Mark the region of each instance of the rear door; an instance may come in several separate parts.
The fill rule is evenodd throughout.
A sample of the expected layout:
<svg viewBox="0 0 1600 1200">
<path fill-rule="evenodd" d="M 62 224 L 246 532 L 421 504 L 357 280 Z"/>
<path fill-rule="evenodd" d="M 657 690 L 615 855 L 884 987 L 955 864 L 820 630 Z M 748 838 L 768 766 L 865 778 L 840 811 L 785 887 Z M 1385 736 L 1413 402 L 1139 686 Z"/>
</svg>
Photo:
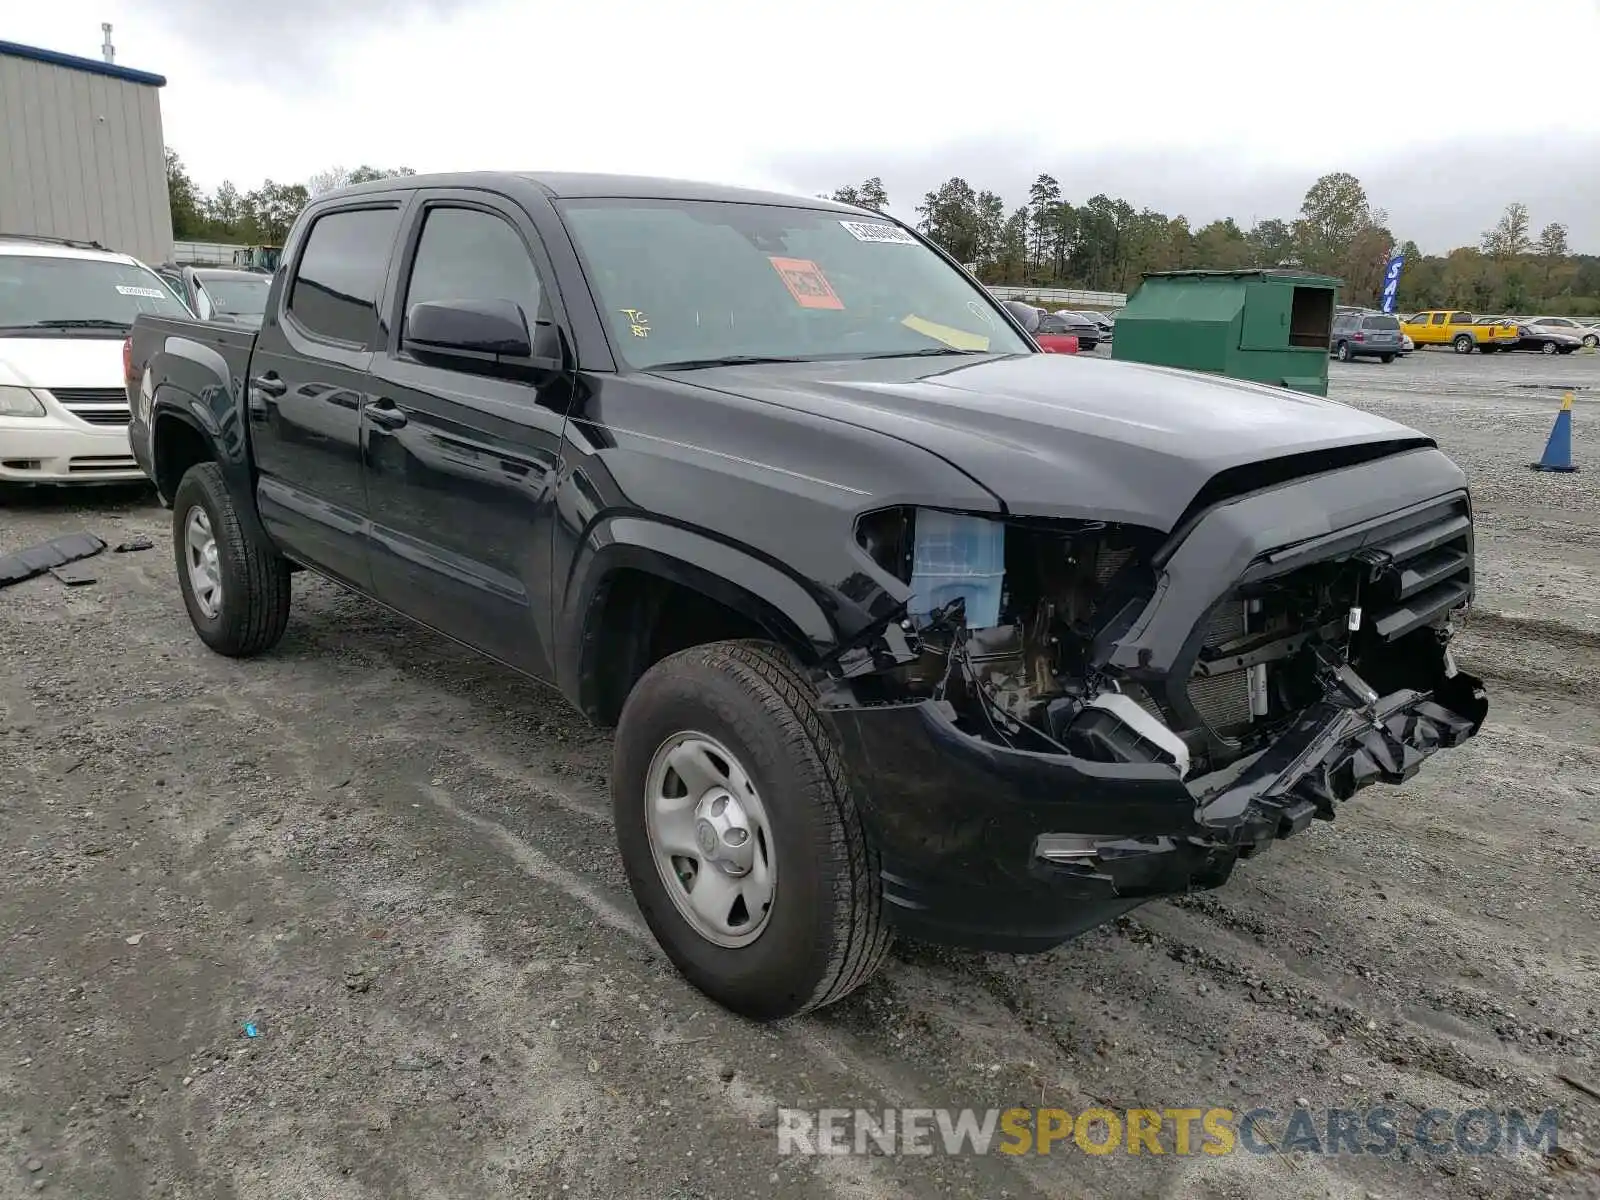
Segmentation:
<svg viewBox="0 0 1600 1200">
<path fill-rule="evenodd" d="M 388 346 L 372 363 L 374 398 L 363 419 L 367 490 L 372 513 L 373 573 L 377 597 L 408 615 L 535 675 L 550 677 L 550 574 L 552 503 L 565 421 L 565 405 L 531 381 L 470 363 L 411 352 L 404 347 L 406 313 L 423 301 L 511 300 L 521 307 L 531 335 L 552 330 L 560 315 L 552 272 L 535 226 L 518 206 L 479 191 L 422 191 L 409 221 Z"/>
<path fill-rule="evenodd" d="M 289 555 L 369 592 L 372 588 L 366 541 L 367 504 L 360 454 L 360 411 L 367 398 L 368 370 L 382 335 L 378 304 L 394 254 L 405 192 L 329 207 L 315 213 L 287 262 L 288 276 L 265 316 L 250 364 L 247 396 L 259 511 L 269 533 Z"/>
<path fill-rule="evenodd" d="M 1369 314 L 1359 318 L 1363 342 L 1371 349 L 1380 353 L 1397 353 L 1401 346 L 1401 332 L 1398 320 L 1394 316 L 1375 314 Z"/>
</svg>

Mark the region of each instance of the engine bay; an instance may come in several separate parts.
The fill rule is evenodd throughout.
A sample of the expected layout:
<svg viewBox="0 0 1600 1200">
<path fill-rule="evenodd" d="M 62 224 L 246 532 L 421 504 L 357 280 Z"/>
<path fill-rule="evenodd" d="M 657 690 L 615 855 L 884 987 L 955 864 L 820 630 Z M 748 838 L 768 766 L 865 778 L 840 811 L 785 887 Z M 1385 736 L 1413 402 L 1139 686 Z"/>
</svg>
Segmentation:
<svg viewBox="0 0 1600 1200">
<path fill-rule="evenodd" d="M 1219 769 L 1272 743 L 1306 708 L 1327 696 L 1330 678 L 1341 672 L 1377 697 L 1401 686 L 1424 690 L 1448 671 L 1448 619 L 1383 631 L 1363 613 L 1366 601 L 1391 602 L 1400 590 L 1392 560 L 1352 551 L 1238 588 L 1215 602 L 1192 632 L 1177 672 L 1112 667 L 1116 644 L 1133 629 L 1161 585 L 1156 565 L 1167 539 L 1157 531 L 1103 522 L 971 519 L 969 528 L 944 521 L 932 532 L 900 529 L 899 541 L 862 539 L 876 559 L 897 565 L 914 590 L 901 630 L 905 648 L 893 666 L 876 674 L 883 699 L 931 699 L 942 703 L 962 731 L 1006 747 L 1102 762 L 1168 763 L 1183 777 Z M 962 547 L 981 570 L 964 576 L 955 570 Z"/>
</svg>

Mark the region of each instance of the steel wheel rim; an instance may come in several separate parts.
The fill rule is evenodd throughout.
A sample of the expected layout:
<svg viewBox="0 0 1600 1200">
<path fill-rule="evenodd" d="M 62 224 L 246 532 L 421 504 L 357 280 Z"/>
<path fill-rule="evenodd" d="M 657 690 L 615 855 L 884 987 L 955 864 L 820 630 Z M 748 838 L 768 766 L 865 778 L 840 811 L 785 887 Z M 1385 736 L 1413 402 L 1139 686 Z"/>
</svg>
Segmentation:
<svg viewBox="0 0 1600 1200">
<path fill-rule="evenodd" d="M 771 824 L 748 771 L 721 743 L 702 733 L 684 730 L 664 740 L 653 756 L 646 776 L 645 815 L 650 850 L 663 885 L 678 912 L 698 935 L 717 946 L 737 948 L 749 945 L 762 935 L 770 918 L 777 888 L 777 864 Z"/>
<path fill-rule="evenodd" d="M 219 615 L 222 606 L 223 592 L 217 542 L 211 527 L 208 514 L 201 506 L 191 508 L 186 518 L 184 529 L 185 558 L 191 590 L 197 605 L 207 618 L 214 619 Z"/>
</svg>

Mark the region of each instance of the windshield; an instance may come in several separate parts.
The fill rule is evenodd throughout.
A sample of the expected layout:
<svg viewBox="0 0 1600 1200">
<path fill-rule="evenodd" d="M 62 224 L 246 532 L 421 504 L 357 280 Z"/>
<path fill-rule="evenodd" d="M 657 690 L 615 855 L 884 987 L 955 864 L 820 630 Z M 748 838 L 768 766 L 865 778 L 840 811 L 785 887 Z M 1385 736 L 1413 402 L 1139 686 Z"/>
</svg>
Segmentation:
<svg viewBox="0 0 1600 1200">
<path fill-rule="evenodd" d="M 190 314 L 155 274 L 138 265 L 104 260 L 13 254 L 0 256 L 0 334 L 47 329 L 103 329 L 107 332 L 125 331 L 139 313 L 188 318 Z"/>
<path fill-rule="evenodd" d="M 265 312 L 266 299 L 270 284 L 270 276 L 253 277 L 249 276 L 200 276 L 199 281 L 202 287 L 211 298 L 217 311 L 234 315 L 260 316 Z"/>
<path fill-rule="evenodd" d="M 624 362 L 637 369 L 738 359 L 849 359 L 929 353 L 1029 353 L 1033 349 L 1005 320 L 990 297 L 896 224 L 821 210 L 744 203 L 661 201 L 640 198 L 565 201 L 561 207 Z"/>
</svg>

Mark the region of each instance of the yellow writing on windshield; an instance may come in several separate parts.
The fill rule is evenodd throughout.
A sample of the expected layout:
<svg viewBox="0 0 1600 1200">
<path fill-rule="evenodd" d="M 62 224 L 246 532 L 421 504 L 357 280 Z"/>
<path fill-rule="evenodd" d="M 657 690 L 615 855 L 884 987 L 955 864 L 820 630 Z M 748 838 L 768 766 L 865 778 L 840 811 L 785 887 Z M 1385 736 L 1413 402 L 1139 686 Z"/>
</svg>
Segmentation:
<svg viewBox="0 0 1600 1200">
<path fill-rule="evenodd" d="M 990 339 L 986 336 L 933 322 L 913 314 L 903 318 L 901 325 L 935 339 L 954 349 L 973 351 L 983 351 L 989 349 Z"/>
</svg>

